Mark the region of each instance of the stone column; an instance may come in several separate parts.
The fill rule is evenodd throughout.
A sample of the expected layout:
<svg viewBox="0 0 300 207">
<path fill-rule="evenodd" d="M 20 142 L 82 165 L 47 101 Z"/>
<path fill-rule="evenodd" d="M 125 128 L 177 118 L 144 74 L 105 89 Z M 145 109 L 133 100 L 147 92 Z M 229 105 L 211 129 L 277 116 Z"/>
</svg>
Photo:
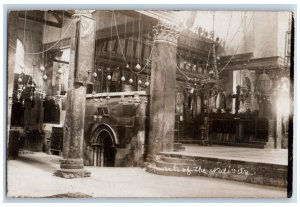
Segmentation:
<svg viewBox="0 0 300 207">
<path fill-rule="evenodd" d="M 269 99 L 271 100 L 268 106 L 269 108 L 269 114 L 267 115 L 268 123 L 268 142 L 266 144 L 265 148 L 271 149 L 275 148 L 275 144 L 276 128 L 276 116 L 275 107 L 276 109 L 275 102 L 275 98 L 272 96 L 270 96 Z"/>
<path fill-rule="evenodd" d="M 282 147 L 282 143 L 281 145 L 282 141 L 282 116 L 281 114 L 277 114 L 276 127 L 276 141 L 275 145 L 276 149 L 281 149 Z"/>
<path fill-rule="evenodd" d="M 8 83 L 7 88 L 7 102 L 8 106 L 7 111 L 7 133 L 8 155 L 8 159 L 15 159 L 18 154 L 18 139 L 19 137 L 14 135 L 19 134 L 16 132 L 11 132 L 10 128 L 11 120 L 12 101 L 14 82 L 14 78 L 15 56 L 16 52 L 17 34 L 17 30 L 18 12 L 14 11 L 11 11 L 8 16 L 8 30 L 7 41 L 9 45 L 7 45 L 7 83 Z"/>
<path fill-rule="evenodd" d="M 176 56 L 178 32 L 173 27 L 160 24 L 160 25 L 154 28 L 154 35 L 153 39 L 154 43 L 152 54 L 151 79 L 150 94 L 150 106 L 149 129 L 148 154 L 148 159 L 153 160 L 156 154 L 163 151 L 173 151 L 174 137 L 175 106 L 176 71 Z"/>
<path fill-rule="evenodd" d="M 83 13 L 81 10 L 80 13 L 76 13 L 72 18 L 74 30 L 71 39 L 71 45 L 68 86 L 67 93 L 67 102 L 65 123 L 64 127 L 63 148 L 63 158 L 61 161 L 60 168 L 53 174 L 65 178 L 89 177 L 91 172 L 87 172 L 84 168 L 83 159 L 83 147 L 84 125 L 85 112 L 86 92 L 86 84 L 89 80 L 90 75 L 92 70 L 94 53 L 95 33 L 94 31 L 95 27 L 94 19 L 92 19 L 89 13 Z"/>
</svg>

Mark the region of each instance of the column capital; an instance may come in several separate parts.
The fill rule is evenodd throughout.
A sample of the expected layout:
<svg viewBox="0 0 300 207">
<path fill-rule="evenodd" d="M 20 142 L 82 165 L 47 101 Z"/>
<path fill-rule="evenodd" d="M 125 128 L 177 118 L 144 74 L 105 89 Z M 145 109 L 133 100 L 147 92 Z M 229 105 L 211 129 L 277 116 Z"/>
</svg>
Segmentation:
<svg viewBox="0 0 300 207">
<path fill-rule="evenodd" d="M 74 17 L 83 16 L 92 17 L 92 12 L 95 10 L 75 10 L 74 14 L 71 16 Z"/>
<path fill-rule="evenodd" d="M 177 28 L 175 26 L 162 23 L 157 24 L 159 25 L 153 27 L 153 41 L 157 41 L 161 42 L 170 43 L 176 45 L 177 45 L 177 41 L 179 36 L 179 32 Z"/>
</svg>

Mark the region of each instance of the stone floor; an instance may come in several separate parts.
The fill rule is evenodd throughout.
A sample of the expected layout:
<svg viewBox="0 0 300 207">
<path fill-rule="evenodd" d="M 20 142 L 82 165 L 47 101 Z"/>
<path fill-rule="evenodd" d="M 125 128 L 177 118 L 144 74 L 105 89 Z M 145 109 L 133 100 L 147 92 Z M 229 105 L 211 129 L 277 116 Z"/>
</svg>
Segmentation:
<svg viewBox="0 0 300 207">
<path fill-rule="evenodd" d="M 250 148 L 240 147 L 220 146 L 216 145 L 210 146 L 201 146 L 194 144 L 190 144 L 182 145 L 185 147 L 185 151 L 173 152 L 171 154 L 178 154 L 192 156 L 220 158 L 232 160 L 235 159 L 244 161 L 275 164 L 286 165 L 288 164 L 288 153 L 287 149 L 262 149 Z"/>
<path fill-rule="evenodd" d="M 8 197 L 55 197 L 55 195 L 69 195 L 66 197 L 72 197 L 72 195 L 80 195 L 77 197 L 95 197 L 99 198 L 118 197 L 163 197 L 167 198 L 172 197 L 207 197 L 247 197 L 272 198 L 277 197 L 286 198 L 286 188 L 281 188 L 217 179 L 204 177 L 178 177 L 157 175 L 145 172 L 143 168 L 110 168 L 86 167 L 91 173 L 91 177 L 87 178 L 69 179 L 65 179 L 53 176 L 53 172 L 58 168 L 60 157 L 41 153 L 21 155 L 17 160 L 10 160 L 7 164 L 7 179 Z"/>
</svg>

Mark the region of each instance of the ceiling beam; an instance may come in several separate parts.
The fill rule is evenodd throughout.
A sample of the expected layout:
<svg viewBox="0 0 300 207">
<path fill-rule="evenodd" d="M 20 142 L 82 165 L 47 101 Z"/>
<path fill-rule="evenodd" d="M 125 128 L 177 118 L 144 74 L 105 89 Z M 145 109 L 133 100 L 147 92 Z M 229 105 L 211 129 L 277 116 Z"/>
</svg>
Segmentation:
<svg viewBox="0 0 300 207">
<path fill-rule="evenodd" d="M 52 12 L 50 12 L 53 17 L 55 18 L 58 23 L 62 25 L 62 17 L 59 16 L 59 14 Z"/>
<path fill-rule="evenodd" d="M 26 19 L 29 20 L 44 24 L 48 25 L 49 26 L 60 28 L 62 28 L 62 24 L 60 23 L 54 22 L 39 18 L 27 15 L 26 14 Z M 25 19 L 25 14 L 21 13 L 19 13 L 19 17 Z"/>
</svg>

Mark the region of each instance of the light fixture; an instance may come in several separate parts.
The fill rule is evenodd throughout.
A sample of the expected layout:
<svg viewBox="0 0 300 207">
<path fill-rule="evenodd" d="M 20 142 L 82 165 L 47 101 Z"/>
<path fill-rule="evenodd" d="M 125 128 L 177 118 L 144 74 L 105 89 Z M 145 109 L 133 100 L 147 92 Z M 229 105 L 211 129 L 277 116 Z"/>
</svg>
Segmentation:
<svg viewBox="0 0 300 207">
<path fill-rule="evenodd" d="M 140 64 L 138 63 L 135 67 L 136 70 L 140 70 L 141 68 Z"/>
<path fill-rule="evenodd" d="M 127 64 L 126 67 L 128 69 L 131 67 Z"/>
<path fill-rule="evenodd" d="M 123 75 L 121 78 L 121 81 L 125 81 L 125 77 Z"/>
<path fill-rule="evenodd" d="M 124 95 L 121 95 L 121 100 L 120 98 L 121 103 L 124 103 Z"/>
<path fill-rule="evenodd" d="M 96 121 L 97 121 L 97 115 L 93 115 L 93 120 Z"/>
<path fill-rule="evenodd" d="M 25 67 L 23 62 L 22 64 L 21 62 L 20 67 L 23 71 Z"/>
<path fill-rule="evenodd" d="M 45 70 L 45 68 L 42 64 L 40 67 L 40 71 L 44 72 Z"/>
<path fill-rule="evenodd" d="M 97 78 L 97 73 L 95 71 L 93 74 L 94 79 L 95 78 Z"/>
<path fill-rule="evenodd" d="M 59 68 L 57 72 L 60 76 L 63 72 L 60 66 L 59 67 Z"/>
<path fill-rule="evenodd" d="M 145 83 L 145 87 L 146 85 L 148 87 L 150 84 L 147 80 Z"/>
<path fill-rule="evenodd" d="M 131 77 L 129 80 L 130 85 L 131 84 L 133 83 L 133 79 Z"/>
<path fill-rule="evenodd" d="M 109 80 L 111 80 L 112 76 L 111 78 L 111 75 L 108 75 L 107 78 Z"/>
<path fill-rule="evenodd" d="M 47 76 L 46 73 L 43 77 L 44 80 L 47 80 Z"/>
<path fill-rule="evenodd" d="M 135 93 L 134 96 L 134 104 L 137 106 L 141 101 L 141 100 L 138 93 Z"/>
<path fill-rule="evenodd" d="M 138 80 L 138 84 L 141 85 L 142 83 L 142 81 L 140 80 Z"/>
</svg>

